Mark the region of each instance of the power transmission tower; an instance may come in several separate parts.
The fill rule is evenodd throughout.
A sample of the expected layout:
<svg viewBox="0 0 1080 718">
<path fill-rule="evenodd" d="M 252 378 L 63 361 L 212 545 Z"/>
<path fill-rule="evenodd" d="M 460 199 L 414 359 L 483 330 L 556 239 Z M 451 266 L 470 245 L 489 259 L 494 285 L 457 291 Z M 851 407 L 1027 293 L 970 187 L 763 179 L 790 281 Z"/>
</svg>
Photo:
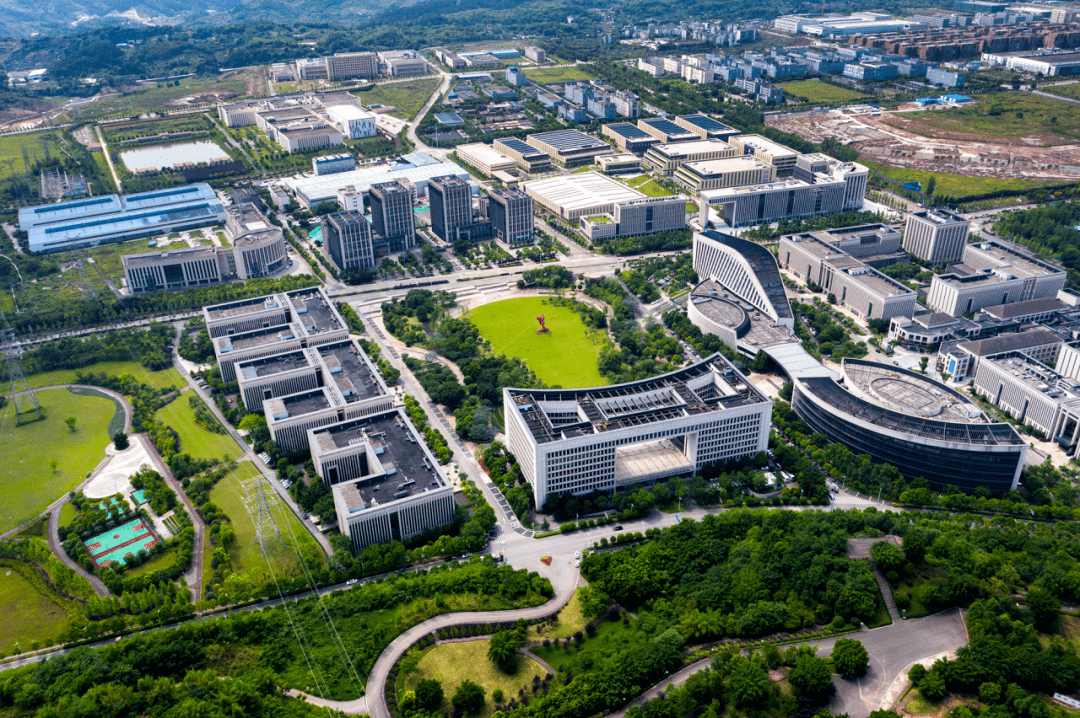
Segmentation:
<svg viewBox="0 0 1080 718">
<path fill-rule="evenodd" d="M 89 279 L 85 265 L 89 254 L 84 250 L 80 252 L 80 257 L 76 262 L 76 267 L 80 280 L 81 289 L 86 299 L 97 299 L 97 293 Z"/>
<path fill-rule="evenodd" d="M 260 475 L 247 485 L 248 495 L 247 508 L 255 527 L 256 533 L 256 541 L 260 548 L 261 555 L 266 557 L 266 543 L 276 535 L 278 540 L 284 541 L 280 531 L 269 509 L 269 503 L 266 493 L 266 480 Z"/>
<path fill-rule="evenodd" d="M 33 391 L 29 386 L 21 367 L 19 360 L 19 349 L 14 345 L 15 333 L 4 314 L 0 310 L 0 319 L 4 325 L 0 332 L 0 341 L 10 383 L 10 389 L 16 415 L 16 425 L 45 419 L 42 408 Z"/>
</svg>

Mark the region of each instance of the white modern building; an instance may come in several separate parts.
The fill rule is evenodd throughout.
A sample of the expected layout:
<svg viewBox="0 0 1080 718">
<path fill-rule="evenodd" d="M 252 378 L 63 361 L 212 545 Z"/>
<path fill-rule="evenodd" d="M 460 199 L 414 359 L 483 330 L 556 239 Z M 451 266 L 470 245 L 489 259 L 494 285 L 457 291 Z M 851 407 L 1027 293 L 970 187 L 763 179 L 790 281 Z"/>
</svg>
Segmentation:
<svg viewBox="0 0 1080 718">
<path fill-rule="evenodd" d="M 327 108 L 327 112 L 329 116 L 348 139 L 358 139 L 369 138 L 377 136 L 376 121 L 375 115 L 354 105 L 334 105 Z"/>
<path fill-rule="evenodd" d="M 962 263 L 950 265 L 948 273 L 934 276 L 926 297 L 926 304 L 935 311 L 955 316 L 971 314 L 983 308 L 1033 299 L 1052 298 L 1065 286 L 1067 272 L 995 241 L 965 245 Z"/>
<path fill-rule="evenodd" d="M 616 492 L 637 483 L 681 475 L 691 475 L 712 462 L 725 463 L 766 450 L 773 404 L 728 362 L 718 354 L 681 370 L 642 381 L 593 389 L 537 390 L 504 388 L 503 392 L 508 446 L 533 490 L 536 506 L 542 506 L 550 494 L 585 494 L 595 491 Z"/>
<path fill-rule="evenodd" d="M 924 260 L 935 264 L 956 262 L 962 258 L 970 229 L 970 221 L 955 213 L 942 209 L 932 209 L 910 213 L 908 218 L 902 246 L 904 250 Z"/>
<path fill-rule="evenodd" d="M 423 153 L 415 153 L 402 157 L 402 161 L 369 166 L 327 176 L 293 176 L 280 181 L 298 203 L 308 209 L 323 202 L 336 200 L 340 189 L 350 187 L 360 195 L 367 195 L 372 185 L 398 181 L 410 183 L 418 195 L 426 194 L 427 183 L 431 178 L 452 175 L 468 180 L 470 176 L 466 170 L 451 162 L 440 162 Z M 347 210 L 352 208 L 342 207 Z"/>
</svg>

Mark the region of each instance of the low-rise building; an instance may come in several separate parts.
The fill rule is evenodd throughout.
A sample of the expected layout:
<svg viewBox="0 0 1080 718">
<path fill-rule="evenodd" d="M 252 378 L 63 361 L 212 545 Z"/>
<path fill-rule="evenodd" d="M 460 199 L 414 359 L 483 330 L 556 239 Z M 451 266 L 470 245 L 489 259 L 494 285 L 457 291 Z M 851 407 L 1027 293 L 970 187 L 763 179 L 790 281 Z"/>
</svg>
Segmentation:
<svg viewBox="0 0 1080 718">
<path fill-rule="evenodd" d="M 375 115 L 354 105 L 335 105 L 327 108 L 327 113 L 331 119 L 348 139 L 363 139 L 377 136 Z"/>
<path fill-rule="evenodd" d="M 883 81 L 894 79 L 898 76 L 899 69 L 895 64 L 890 63 L 862 62 L 858 63 L 848 64 L 844 66 L 843 75 L 861 81 Z"/>
<path fill-rule="evenodd" d="M 524 54 L 526 58 L 538 64 L 544 63 L 547 59 L 545 50 L 542 48 L 534 46 L 527 46 L 524 50 Z"/>
<path fill-rule="evenodd" d="M 526 143 L 545 153 L 560 166 L 572 167 L 590 164 L 600 155 L 612 154 L 612 149 L 607 143 L 577 130 L 568 129 L 527 135 Z"/>
<path fill-rule="evenodd" d="M 928 68 L 926 71 L 926 78 L 929 83 L 949 88 L 959 88 L 964 86 L 966 81 L 966 73 L 947 70 L 943 68 Z"/>
<path fill-rule="evenodd" d="M 603 135 L 612 139 L 619 148 L 630 153 L 641 154 L 661 141 L 631 123 L 614 123 L 604 125 L 601 131 Z"/>
<path fill-rule="evenodd" d="M 794 171 L 796 160 L 800 153 L 795 150 L 768 139 L 760 135 L 739 135 L 729 139 L 729 143 L 744 154 L 751 155 L 771 164 L 777 168 L 777 177 L 783 177 L 791 175 Z"/>
<path fill-rule="evenodd" d="M 742 156 L 741 151 L 720 140 L 698 140 L 696 141 L 654 145 L 645 152 L 643 160 L 646 164 L 663 177 L 671 178 L 683 163 L 690 162 L 696 162 L 738 157 Z"/>
<path fill-rule="evenodd" d="M 480 143 L 460 145 L 455 148 L 455 152 L 460 160 L 474 167 L 490 177 L 497 171 L 505 171 L 512 172 L 517 166 L 515 159 L 506 155 L 489 145 Z"/>
<path fill-rule="evenodd" d="M 532 145 L 517 138 L 503 138 L 494 141 L 493 148 L 498 151 L 513 159 L 519 169 L 531 174 L 547 171 L 551 166 L 551 160 L 550 155 Z"/>
<path fill-rule="evenodd" d="M 348 171 L 355 169 L 356 165 L 356 159 L 351 154 L 343 153 L 338 154 L 326 155 L 316 157 L 312 159 L 312 168 L 315 175 L 320 176 Z"/>
<path fill-rule="evenodd" d="M 985 307 L 1032 299 L 1053 298 L 1064 286 L 1067 276 L 1065 271 L 1010 248 L 1000 243 L 991 241 L 968 245 L 964 249 L 963 262 L 949 266 L 949 273 L 934 276 L 927 294 L 927 304 L 936 311 L 956 316 L 971 314 Z"/>
<path fill-rule="evenodd" d="M 637 125 L 643 131 L 657 139 L 662 143 L 671 143 L 695 141 L 700 139 L 699 135 L 684 128 L 669 120 L 661 118 L 639 119 Z"/>
<path fill-rule="evenodd" d="M 1043 327 L 1035 327 L 1025 331 L 1008 333 L 976 340 L 955 340 L 942 343 L 937 355 L 936 370 L 949 373 L 954 381 L 959 381 L 975 373 L 981 360 L 1013 353 L 1021 353 L 1036 361 L 1045 362 L 1057 359 L 1064 340 L 1055 332 Z"/>
<path fill-rule="evenodd" d="M 773 182 L 776 178 L 776 167 L 755 157 L 745 156 L 737 156 L 728 158 L 686 162 L 680 165 L 673 177 L 676 182 L 696 194 L 700 191 L 747 185 Z"/>
<path fill-rule="evenodd" d="M 694 114 L 674 117 L 675 124 L 695 134 L 702 139 L 711 139 L 726 142 L 732 137 L 739 135 L 740 131 L 703 114 Z"/>
<path fill-rule="evenodd" d="M 602 173 L 609 175 L 641 171 L 641 159 L 635 155 L 630 153 L 622 153 L 624 154 L 608 155 L 602 156 L 597 158 L 597 165 Z"/>
</svg>

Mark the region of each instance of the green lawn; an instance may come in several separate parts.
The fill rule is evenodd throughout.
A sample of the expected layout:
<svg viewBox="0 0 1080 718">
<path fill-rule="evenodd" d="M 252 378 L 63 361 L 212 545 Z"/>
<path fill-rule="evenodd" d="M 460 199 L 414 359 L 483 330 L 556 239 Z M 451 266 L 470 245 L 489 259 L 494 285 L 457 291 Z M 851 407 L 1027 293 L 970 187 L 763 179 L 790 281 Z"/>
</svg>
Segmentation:
<svg viewBox="0 0 1080 718">
<path fill-rule="evenodd" d="M 137 567 L 129 569 L 124 572 L 125 577 L 133 577 L 153 572 L 171 566 L 175 561 L 178 551 L 174 548 L 166 550 Z M 184 509 L 177 509 L 182 511 Z"/>
<path fill-rule="evenodd" d="M 245 503 L 249 494 L 244 486 L 260 474 L 251 462 L 241 462 L 235 470 L 217 483 L 211 491 L 210 498 L 229 517 L 236 535 L 236 541 L 229 551 L 231 568 L 237 574 L 248 578 L 255 587 L 272 578 L 267 561 L 272 562 L 273 572 L 278 578 L 302 576 L 303 571 L 294 546 L 298 545 L 303 555 L 311 557 L 318 555 L 320 564 L 326 564 L 320 547 L 291 511 L 280 499 L 270 486 L 266 485 L 266 493 L 271 513 L 283 539 L 273 538 L 269 545 L 269 557 L 263 557 L 255 538 L 255 527 Z M 204 578 L 210 579 L 209 562 L 204 567 Z M 313 571 L 323 567 L 313 565 L 308 568 Z"/>
<path fill-rule="evenodd" d="M 21 575 L 20 568 L 11 561 L 0 562 L 0 608 L 6 617 L 0 623 L 0 654 L 11 654 L 17 645 L 22 652 L 31 651 L 31 641 L 37 640 L 41 646 L 51 645 L 59 634 L 68 629 L 69 623 L 66 613 L 62 607 L 45 596 L 28 580 Z"/>
<path fill-rule="evenodd" d="M 180 451 L 189 454 L 194 458 L 215 459 L 236 459 L 242 452 L 236 442 L 227 434 L 216 434 L 195 423 L 195 410 L 189 406 L 188 393 L 182 393 L 179 397 L 157 411 L 155 417 L 178 432 L 180 436 Z"/>
<path fill-rule="evenodd" d="M 487 657 L 490 640 L 478 640 L 458 643 L 447 643 L 433 647 L 426 651 L 417 666 L 417 670 L 406 677 L 405 686 L 406 690 L 413 690 L 420 681 L 429 678 L 437 680 L 442 684 L 446 705 L 450 705 L 450 699 L 459 685 L 467 679 L 481 686 L 485 692 L 485 705 L 483 710 L 472 718 L 486 718 L 494 713 L 494 703 L 491 697 L 493 690 L 503 690 L 504 702 L 517 695 L 520 689 L 531 686 L 534 676 L 543 676 L 547 673 L 536 661 L 523 657 L 518 657 L 518 667 L 514 675 L 508 675 L 499 670 Z"/>
<path fill-rule="evenodd" d="M 650 179 L 650 180 L 637 186 L 638 191 L 642 192 L 649 197 L 666 197 L 671 196 L 671 192 L 657 183 L 655 179 Z"/>
<path fill-rule="evenodd" d="M 368 90 L 357 91 L 353 93 L 360 97 L 364 105 L 379 104 L 396 107 L 389 115 L 402 119 L 411 120 L 417 114 L 441 83 L 441 78 L 431 78 L 376 85 Z"/>
<path fill-rule="evenodd" d="M 527 68 L 523 71 L 527 78 L 533 82 L 542 84 L 589 80 L 599 77 L 590 66 L 575 66 L 552 68 Z"/>
<path fill-rule="evenodd" d="M 538 296 L 501 301 L 471 310 L 469 316 L 496 353 L 521 358 L 539 378 L 548 384 L 571 388 L 598 386 L 606 384 L 598 369 L 600 342 L 589 335 L 579 316 L 566 307 L 557 307 Z M 536 334 L 538 315 L 545 315 L 549 333 Z"/>
<path fill-rule="evenodd" d="M 121 362 L 101 362 L 76 370 L 58 370 L 36 374 L 26 377 L 31 388 L 71 383 L 76 382 L 76 373 L 99 373 L 103 372 L 114 375 L 130 374 L 139 381 L 158 388 L 165 388 L 171 386 L 182 387 L 187 384 L 177 369 L 171 367 L 160 371 L 153 371 L 133 361 L 123 361 Z"/>
<path fill-rule="evenodd" d="M 593 637 L 588 637 L 580 644 L 572 641 L 568 648 L 563 644 L 544 646 L 535 646 L 529 650 L 561 673 L 565 669 L 570 670 L 576 677 L 588 671 L 596 665 L 599 657 L 631 648 L 651 639 L 649 635 L 633 628 L 633 626 L 624 626 L 621 621 L 622 614 L 616 612 L 612 614 L 616 620 L 606 620 L 599 624 Z M 584 656 L 589 656 L 589 661 L 581 662 Z"/>
<path fill-rule="evenodd" d="M 1080 138 L 1080 112 L 1075 104 L 1022 92 L 1001 92 L 978 96 L 976 100 L 963 107 L 945 110 L 895 114 L 888 119 L 889 123 L 909 131 L 940 139 L 954 139 L 984 141 L 998 143 L 1007 142 L 1011 138 L 1028 138 L 1027 144 L 1047 146 L 1076 143 Z"/>
<path fill-rule="evenodd" d="M 966 197 L 975 196 L 1002 190 L 1029 190 L 1052 183 L 1044 181 L 1037 181 L 1018 179 L 1003 179 L 991 177 L 974 177 L 938 172 L 921 171 L 903 167 L 882 165 L 875 170 L 902 183 L 919 181 L 924 189 L 931 177 L 936 177 L 938 194 L 943 194 L 962 200 Z"/>
<path fill-rule="evenodd" d="M 1080 83 L 1072 83 L 1072 84 L 1057 86 L 1050 86 L 1039 88 L 1041 91 L 1060 96 L 1075 99 L 1080 99 Z"/>
<path fill-rule="evenodd" d="M 819 102 L 828 103 L 845 102 L 865 98 L 864 94 L 845 88 L 826 83 L 818 79 L 812 79 L 786 83 L 780 85 L 787 94 L 799 97 L 813 103 Z"/>
<path fill-rule="evenodd" d="M 527 640 L 531 643 L 553 638 L 561 638 L 572 636 L 575 632 L 583 630 L 588 622 L 583 612 L 580 589 L 577 589 L 567 605 L 563 607 L 557 615 L 557 620 L 555 624 L 550 626 L 546 623 L 534 625 L 529 628 Z"/>
<path fill-rule="evenodd" d="M 11 401 L 0 412 L 0 455 L 6 459 L 0 473 L 0 532 L 13 528 L 44 510 L 47 506 L 79 484 L 104 458 L 104 448 L 109 442 L 108 427 L 116 409 L 112 400 L 100 397 L 76 395 L 64 388 L 35 392 L 46 413 L 46 420 L 15 427 L 14 409 Z M 76 430 L 72 433 L 64 422 L 67 417 L 76 417 Z M 49 464 L 53 458 L 58 462 L 55 473 Z"/>
<path fill-rule="evenodd" d="M 71 523 L 77 516 L 79 512 L 69 501 L 62 506 L 60 513 L 59 524 L 61 526 L 65 526 Z"/>
</svg>

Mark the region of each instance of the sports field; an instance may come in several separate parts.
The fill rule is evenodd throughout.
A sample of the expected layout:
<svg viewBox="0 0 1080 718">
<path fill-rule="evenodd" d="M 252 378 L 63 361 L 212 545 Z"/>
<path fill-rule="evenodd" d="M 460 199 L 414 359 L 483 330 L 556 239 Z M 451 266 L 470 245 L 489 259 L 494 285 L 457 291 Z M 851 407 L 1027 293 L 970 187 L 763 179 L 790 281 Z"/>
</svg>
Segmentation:
<svg viewBox="0 0 1080 718">
<path fill-rule="evenodd" d="M 0 562 L 0 611 L 3 611 L 4 620 L 0 622 L 0 653 L 7 654 L 17 645 L 23 653 L 31 649 L 31 641 L 37 640 L 43 646 L 50 645 L 60 633 L 67 629 L 69 621 L 63 608 L 48 598 L 19 572 L 31 569 L 27 566 L 18 566 L 12 561 Z"/>
<path fill-rule="evenodd" d="M 142 518 L 137 518 L 86 540 L 86 547 L 97 565 L 103 567 L 115 563 L 122 565 L 126 562 L 123 557 L 128 553 L 136 553 L 144 548 L 148 550 L 159 540 L 150 527 Z"/>
<path fill-rule="evenodd" d="M 110 440 L 108 428 L 115 411 L 114 401 L 102 397 L 77 395 L 65 389 L 53 389 L 35 392 L 46 413 L 46 420 L 16 426 L 12 402 L 0 410 L 0 455 L 6 459 L 0 470 L 0 533 L 11 529 L 47 508 L 51 503 L 77 486 L 105 457 L 104 449 Z M 65 423 L 67 417 L 76 417 L 76 431 L 70 431 Z M 58 466 L 53 470 L 50 463 L 55 458 Z"/>
<path fill-rule="evenodd" d="M 189 404 L 186 392 L 182 393 L 179 397 L 157 411 L 155 417 L 178 432 L 180 436 L 180 451 L 189 454 L 194 458 L 215 459 L 234 459 L 241 454 L 240 448 L 228 434 L 216 434 L 197 424 L 195 420 L 195 411 Z"/>
<path fill-rule="evenodd" d="M 523 359 L 537 376 L 548 385 L 570 388 L 599 386 L 607 383 L 599 373 L 598 365 L 600 341 L 589 336 L 588 331 L 578 314 L 565 307 L 557 307 L 539 296 L 500 301 L 471 310 L 468 316 L 492 346 L 493 352 Z M 537 315 L 545 315 L 549 333 L 537 334 Z"/>
<path fill-rule="evenodd" d="M 864 98 L 864 94 L 846 88 L 833 85 L 817 79 L 812 79 L 780 84 L 785 93 L 807 100 L 809 102 L 823 102 L 828 103 L 852 101 Z"/>
<path fill-rule="evenodd" d="M 217 483 L 210 492 L 210 500 L 228 516 L 236 535 L 236 540 L 229 549 L 230 563 L 233 572 L 250 581 L 253 586 L 260 585 L 274 576 L 295 578 L 304 575 L 295 547 L 299 547 L 302 554 L 311 557 L 318 556 L 316 565 L 310 565 L 308 569 L 313 571 L 325 565 L 324 554 L 314 539 L 270 486 L 266 485 L 266 494 L 271 514 L 281 534 L 280 540 L 275 536 L 269 542 L 269 557 L 263 557 L 256 541 L 255 526 L 247 507 L 249 500 L 248 486 L 260 474 L 251 462 L 240 462 L 236 469 Z M 208 581 L 212 574 L 208 560 L 204 567 L 204 577 Z M 208 557 L 213 551 L 205 551 Z M 269 570 L 268 559 L 273 570 Z"/>
<path fill-rule="evenodd" d="M 533 82 L 544 84 L 595 79 L 597 75 L 590 66 L 575 66 L 552 68 L 527 68 L 523 70 L 527 78 Z"/>
</svg>

